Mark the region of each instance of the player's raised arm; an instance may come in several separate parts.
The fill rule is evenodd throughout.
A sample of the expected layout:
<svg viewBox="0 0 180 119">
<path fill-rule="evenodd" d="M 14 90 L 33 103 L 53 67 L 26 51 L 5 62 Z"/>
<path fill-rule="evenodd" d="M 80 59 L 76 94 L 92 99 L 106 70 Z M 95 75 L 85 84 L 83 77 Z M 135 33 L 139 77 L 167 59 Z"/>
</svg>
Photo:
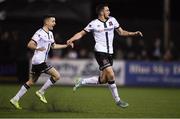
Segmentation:
<svg viewBox="0 0 180 119">
<path fill-rule="evenodd" d="M 36 50 L 41 51 L 47 50 L 43 47 L 37 48 L 37 44 L 34 40 L 30 40 L 27 46 L 29 48 L 32 50 Z"/>
<path fill-rule="evenodd" d="M 116 29 L 117 33 L 121 36 L 141 36 L 142 38 L 143 34 L 139 31 L 133 32 L 131 32 L 124 30 L 120 27 Z"/>
<path fill-rule="evenodd" d="M 67 43 L 68 45 L 73 43 L 75 41 L 81 39 L 85 34 L 86 36 L 86 32 L 83 30 L 77 33 L 72 37 L 68 40 L 67 39 Z"/>
</svg>

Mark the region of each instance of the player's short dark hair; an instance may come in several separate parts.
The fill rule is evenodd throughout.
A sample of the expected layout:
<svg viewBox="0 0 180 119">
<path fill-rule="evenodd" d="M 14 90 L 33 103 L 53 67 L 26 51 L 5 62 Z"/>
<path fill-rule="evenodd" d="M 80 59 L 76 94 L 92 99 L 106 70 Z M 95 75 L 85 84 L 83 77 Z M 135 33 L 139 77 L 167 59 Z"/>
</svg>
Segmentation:
<svg viewBox="0 0 180 119">
<path fill-rule="evenodd" d="M 55 15 L 54 14 L 48 14 L 44 15 L 42 19 L 43 19 L 43 23 L 46 19 L 53 17 L 55 17 Z"/>
<path fill-rule="evenodd" d="M 96 8 L 96 12 L 98 16 L 100 13 L 104 8 L 105 7 L 109 5 L 106 3 L 102 4 L 99 4 Z"/>
</svg>

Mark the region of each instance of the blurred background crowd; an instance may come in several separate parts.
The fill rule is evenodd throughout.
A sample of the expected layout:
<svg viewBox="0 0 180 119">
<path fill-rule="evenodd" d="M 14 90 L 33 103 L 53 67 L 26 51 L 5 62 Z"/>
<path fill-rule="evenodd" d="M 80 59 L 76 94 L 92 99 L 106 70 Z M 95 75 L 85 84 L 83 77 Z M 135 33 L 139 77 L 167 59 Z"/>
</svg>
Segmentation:
<svg viewBox="0 0 180 119">
<path fill-rule="evenodd" d="M 92 20 L 96 18 L 95 8 L 97 4 L 102 3 L 102 1 L 98 0 L 0 0 L 0 52 L 1 56 L 0 58 L 1 62 L 10 62 L 14 61 L 21 62 L 31 59 L 32 53 L 26 46 L 28 42 L 31 38 L 34 33 L 37 29 L 41 28 L 42 24 L 42 16 L 48 13 L 52 13 L 55 14 L 57 20 L 57 24 L 54 30 L 55 42 L 65 44 L 68 39 L 75 33 L 81 30 Z M 168 40 L 165 44 L 164 20 L 166 15 L 164 14 L 165 9 L 164 3 L 166 0 L 151 1 L 139 0 L 110 0 L 106 2 L 110 5 L 111 16 L 114 16 L 118 21 L 121 27 L 126 30 L 130 31 L 134 31 L 138 30 L 143 32 L 144 36 L 143 38 L 137 37 L 120 37 L 115 33 L 114 46 L 114 58 L 120 60 L 143 60 L 147 61 L 151 60 L 156 61 L 180 61 L 180 49 L 179 44 L 180 44 L 178 31 L 180 31 L 180 17 L 177 12 L 180 11 L 178 4 L 178 0 L 172 0 L 168 3 L 169 7 L 169 11 L 167 15 L 168 19 Z M 93 54 L 94 42 L 92 35 L 89 34 L 81 40 L 76 42 L 74 49 L 70 49 L 56 50 L 50 51 L 49 57 L 55 59 L 60 59 L 64 58 L 73 59 L 79 59 L 94 58 Z"/>
</svg>

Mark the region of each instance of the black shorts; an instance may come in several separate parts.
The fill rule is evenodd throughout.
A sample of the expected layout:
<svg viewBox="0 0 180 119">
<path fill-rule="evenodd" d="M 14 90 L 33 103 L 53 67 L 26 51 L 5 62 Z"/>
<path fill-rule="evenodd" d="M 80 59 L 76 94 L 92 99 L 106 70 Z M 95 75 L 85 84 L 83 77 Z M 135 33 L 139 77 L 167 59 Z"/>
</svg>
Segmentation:
<svg viewBox="0 0 180 119">
<path fill-rule="evenodd" d="M 99 65 L 99 69 L 102 70 L 108 67 L 113 65 L 113 55 L 111 54 L 100 52 L 95 52 L 95 57 Z"/>
<path fill-rule="evenodd" d="M 34 74 L 38 74 L 45 73 L 50 69 L 52 68 L 52 65 L 48 64 L 45 62 L 43 62 L 43 63 L 35 65 L 32 65 L 31 72 L 30 73 Z"/>
</svg>

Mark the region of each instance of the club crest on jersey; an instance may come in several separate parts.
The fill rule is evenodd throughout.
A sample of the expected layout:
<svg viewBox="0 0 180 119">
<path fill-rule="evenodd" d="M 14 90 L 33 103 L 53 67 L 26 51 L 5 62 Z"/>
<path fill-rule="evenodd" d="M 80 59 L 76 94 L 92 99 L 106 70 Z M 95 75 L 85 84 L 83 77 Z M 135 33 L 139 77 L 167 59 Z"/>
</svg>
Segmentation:
<svg viewBox="0 0 180 119">
<path fill-rule="evenodd" d="M 110 20 L 109 25 L 110 26 L 114 25 L 113 24 Z"/>
</svg>

